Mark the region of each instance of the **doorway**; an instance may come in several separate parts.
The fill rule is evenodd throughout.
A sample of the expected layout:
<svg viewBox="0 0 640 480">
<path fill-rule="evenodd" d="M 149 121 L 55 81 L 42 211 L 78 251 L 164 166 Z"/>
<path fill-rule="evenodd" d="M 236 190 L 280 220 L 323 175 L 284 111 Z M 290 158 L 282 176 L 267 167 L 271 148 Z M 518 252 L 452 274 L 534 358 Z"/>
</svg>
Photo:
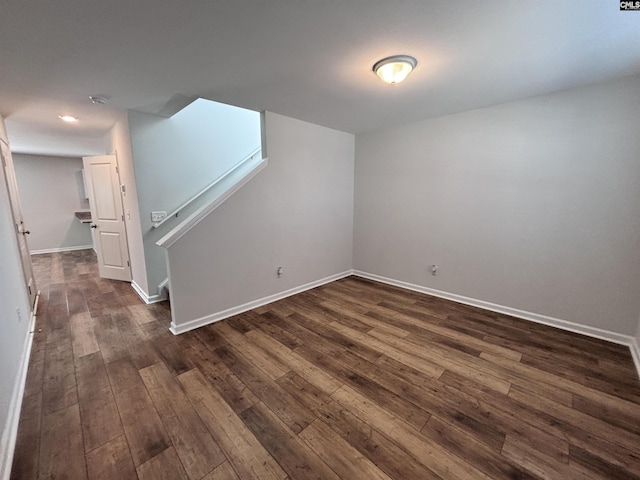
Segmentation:
<svg viewBox="0 0 640 480">
<path fill-rule="evenodd" d="M 27 237 L 31 233 L 25 224 L 23 217 L 13 162 L 9 146 L 0 138 L 0 155 L 11 206 L 11 210 L 15 231 L 20 253 L 20 258 L 22 265 L 24 274 L 24 278 L 29 298 L 29 304 L 32 312 L 34 311 L 37 298 L 37 290 L 34 277 Z"/>
<path fill-rule="evenodd" d="M 91 211 L 91 227 L 93 231 L 93 239 L 98 259 L 100 277 L 131 282 L 132 278 L 122 198 L 122 191 L 116 155 L 99 156 L 83 157 L 84 171 L 86 183 L 86 188 Z"/>
</svg>

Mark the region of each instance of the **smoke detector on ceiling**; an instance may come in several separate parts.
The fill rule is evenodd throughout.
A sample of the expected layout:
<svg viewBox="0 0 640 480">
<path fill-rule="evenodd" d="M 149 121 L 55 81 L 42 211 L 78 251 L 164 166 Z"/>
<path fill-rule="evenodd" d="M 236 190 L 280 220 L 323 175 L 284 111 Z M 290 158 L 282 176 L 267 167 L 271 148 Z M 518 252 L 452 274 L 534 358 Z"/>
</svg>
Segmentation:
<svg viewBox="0 0 640 480">
<path fill-rule="evenodd" d="M 102 105 L 106 104 L 107 100 L 105 97 L 94 95 L 90 95 L 89 98 L 93 104 Z"/>
</svg>

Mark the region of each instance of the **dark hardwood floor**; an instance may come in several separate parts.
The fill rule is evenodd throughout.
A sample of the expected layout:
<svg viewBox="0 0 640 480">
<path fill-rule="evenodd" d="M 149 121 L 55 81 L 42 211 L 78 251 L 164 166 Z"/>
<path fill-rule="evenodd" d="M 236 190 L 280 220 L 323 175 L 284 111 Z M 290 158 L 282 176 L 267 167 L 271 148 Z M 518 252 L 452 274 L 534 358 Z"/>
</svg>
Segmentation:
<svg viewBox="0 0 640 480">
<path fill-rule="evenodd" d="M 179 336 L 170 334 L 167 304 L 143 305 L 127 283 L 99 279 L 93 251 L 34 256 L 34 265 L 41 296 L 11 479 L 190 479 L 194 480 L 273 479 L 415 480 L 436 479 L 640 479 L 640 385 L 628 348 L 354 277 L 347 278 Z"/>
</svg>

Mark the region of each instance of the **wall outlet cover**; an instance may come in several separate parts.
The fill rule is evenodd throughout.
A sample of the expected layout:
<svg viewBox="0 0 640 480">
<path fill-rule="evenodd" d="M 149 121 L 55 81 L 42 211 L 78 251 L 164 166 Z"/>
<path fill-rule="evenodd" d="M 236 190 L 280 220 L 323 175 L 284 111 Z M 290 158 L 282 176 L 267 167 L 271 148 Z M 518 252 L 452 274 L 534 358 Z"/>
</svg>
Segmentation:
<svg viewBox="0 0 640 480">
<path fill-rule="evenodd" d="M 166 211 L 155 211 L 151 212 L 151 221 L 154 222 L 159 222 L 166 218 L 167 214 Z"/>
</svg>

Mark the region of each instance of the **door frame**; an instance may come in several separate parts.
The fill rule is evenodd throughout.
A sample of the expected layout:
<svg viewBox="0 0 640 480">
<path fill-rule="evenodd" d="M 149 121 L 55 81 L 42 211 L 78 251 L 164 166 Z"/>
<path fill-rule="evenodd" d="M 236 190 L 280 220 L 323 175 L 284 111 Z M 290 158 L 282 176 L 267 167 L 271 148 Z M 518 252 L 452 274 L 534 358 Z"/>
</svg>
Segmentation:
<svg viewBox="0 0 640 480">
<path fill-rule="evenodd" d="M 0 155 L 2 166 L 4 170 L 4 180 L 6 185 L 11 211 L 19 253 L 25 284 L 26 291 L 29 298 L 29 306 L 32 314 L 35 311 L 38 293 L 32 266 L 30 249 L 28 245 L 27 236 L 30 232 L 25 225 L 21 207 L 19 192 L 12 156 L 9 145 L 0 137 Z"/>
</svg>

